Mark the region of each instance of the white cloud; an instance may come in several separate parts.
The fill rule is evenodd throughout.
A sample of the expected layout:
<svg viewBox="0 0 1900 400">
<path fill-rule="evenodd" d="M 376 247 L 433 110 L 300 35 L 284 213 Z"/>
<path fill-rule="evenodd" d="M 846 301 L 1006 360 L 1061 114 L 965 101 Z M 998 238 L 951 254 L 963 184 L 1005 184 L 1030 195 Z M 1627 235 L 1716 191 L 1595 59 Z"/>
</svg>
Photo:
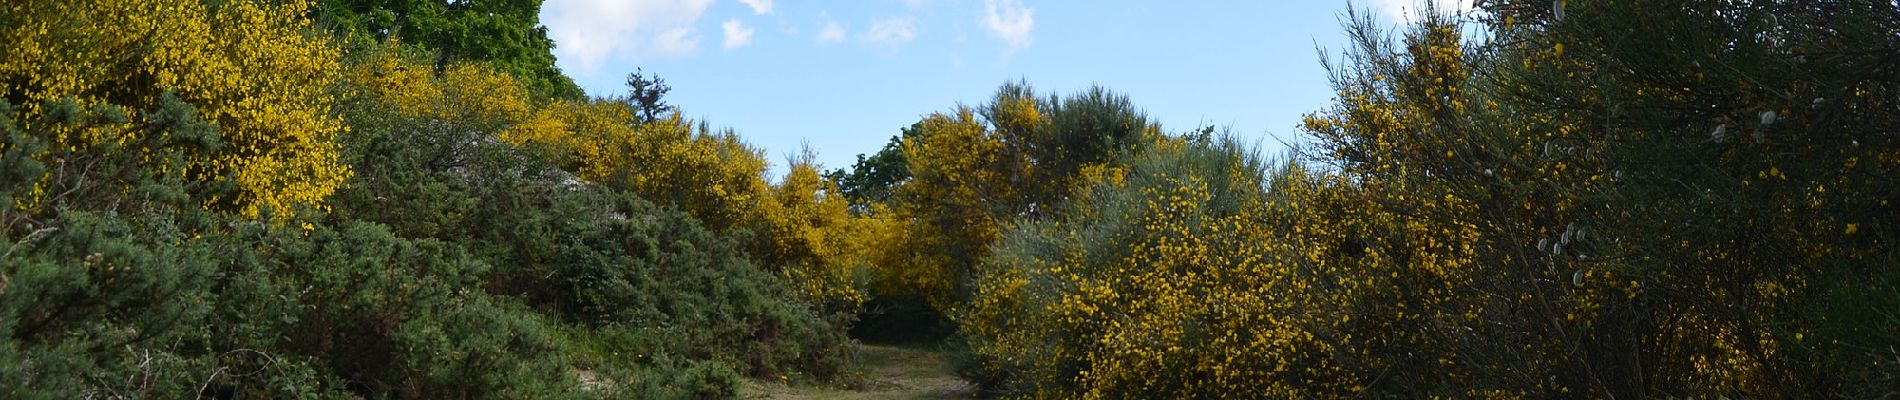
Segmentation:
<svg viewBox="0 0 1900 400">
<path fill-rule="evenodd" d="M 1372 9 L 1392 19 L 1404 23 L 1410 23 L 1417 20 L 1417 11 L 1425 7 L 1426 0 L 1370 0 Z M 1439 0 L 1434 3 L 1437 12 L 1442 13 L 1450 12 L 1463 13 L 1472 10 L 1471 2 L 1467 0 Z"/>
<path fill-rule="evenodd" d="M 863 41 L 873 44 L 892 46 L 902 45 L 914 40 L 917 36 L 914 26 L 914 19 L 909 17 L 893 17 L 872 21 L 868 30 L 860 37 Z"/>
<path fill-rule="evenodd" d="M 611 57 L 624 54 L 668 56 L 691 53 L 697 48 L 698 39 L 691 29 L 704 13 L 713 0 L 547 0 L 543 5 L 542 19 L 557 45 L 555 52 L 565 63 L 572 62 L 584 73 L 590 73 Z"/>
<path fill-rule="evenodd" d="M 1031 34 L 1034 24 L 1034 10 L 1023 6 L 1019 0 L 985 0 L 985 13 L 981 21 L 983 27 L 992 34 L 1002 39 L 1013 49 L 1027 48 L 1031 43 Z"/>
<path fill-rule="evenodd" d="M 662 55 L 678 55 L 689 54 L 697 49 L 699 38 L 688 28 L 676 28 L 658 33 L 652 39 L 653 50 Z"/>
<path fill-rule="evenodd" d="M 836 21 L 828 21 L 817 35 L 818 42 L 822 44 L 826 44 L 842 42 L 846 38 L 846 33 L 844 27 Z"/>
<path fill-rule="evenodd" d="M 738 0 L 752 9 L 756 15 L 770 14 L 773 10 L 773 0 Z"/>
<path fill-rule="evenodd" d="M 731 49 L 745 46 L 751 43 L 755 29 L 746 26 L 739 20 L 735 18 L 727 21 L 721 25 L 724 33 L 724 48 Z"/>
</svg>

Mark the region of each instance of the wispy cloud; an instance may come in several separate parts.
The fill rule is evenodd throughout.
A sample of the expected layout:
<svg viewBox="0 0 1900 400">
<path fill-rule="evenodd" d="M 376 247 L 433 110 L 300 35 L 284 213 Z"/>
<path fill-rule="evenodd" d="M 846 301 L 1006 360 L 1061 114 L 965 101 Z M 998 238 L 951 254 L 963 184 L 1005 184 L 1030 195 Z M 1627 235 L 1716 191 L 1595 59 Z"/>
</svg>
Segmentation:
<svg viewBox="0 0 1900 400">
<path fill-rule="evenodd" d="M 724 33 L 724 48 L 728 49 L 732 49 L 745 46 L 751 43 L 755 29 L 746 26 L 739 20 L 735 18 L 724 22 L 721 26 Z"/>
<path fill-rule="evenodd" d="M 698 39 L 692 27 L 704 14 L 712 0 L 547 0 L 543 7 L 543 21 L 548 27 L 550 37 L 556 41 L 555 53 L 560 58 L 574 63 L 585 73 L 594 71 L 607 59 L 618 54 L 673 56 L 691 53 L 697 49 Z"/>
<path fill-rule="evenodd" d="M 680 55 L 689 54 L 697 50 L 699 39 L 697 35 L 693 34 L 691 28 L 675 28 L 661 32 L 653 37 L 652 41 L 653 51 L 661 55 Z"/>
<path fill-rule="evenodd" d="M 878 45 L 893 46 L 899 46 L 913 41 L 917 37 L 914 19 L 910 17 L 893 17 L 872 21 L 867 31 L 860 38 L 867 43 Z"/>
<path fill-rule="evenodd" d="M 1019 49 L 1029 47 L 1032 41 L 1031 35 L 1034 25 L 1034 10 L 1023 6 L 1019 0 L 985 0 L 985 12 L 981 21 L 982 26 L 993 35 L 1003 40 L 1013 49 Z"/>
<path fill-rule="evenodd" d="M 772 13 L 774 4 L 773 0 L 738 0 L 752 9 L 756 15 L 763 15 Z"/>
<path fill-rule="evenodd" d="M 1370 0 L 1370 5 L 1373 9 L 1391 19 L 1404 23 L 1410 23 L 1417 19 L 1418 11 L 1427 8 L 1426 0 Z M 1462 13 L 1471 10 L 1471 5 L 1469 1 L 1457 0 L 1438 0 L 1432 3 L 1436 8 L 1434 12 L 1443 13 L 1447 12 Z"/>
<path fill-rule="evenodd" d="M 844 27 L 839 23 L 835 21 L 827 21 L 821 30 L 817 34 L 817 41 L 822 44 L 830 44 L 842 42 L 846 37 L 846 32 Z"/>
</svg>

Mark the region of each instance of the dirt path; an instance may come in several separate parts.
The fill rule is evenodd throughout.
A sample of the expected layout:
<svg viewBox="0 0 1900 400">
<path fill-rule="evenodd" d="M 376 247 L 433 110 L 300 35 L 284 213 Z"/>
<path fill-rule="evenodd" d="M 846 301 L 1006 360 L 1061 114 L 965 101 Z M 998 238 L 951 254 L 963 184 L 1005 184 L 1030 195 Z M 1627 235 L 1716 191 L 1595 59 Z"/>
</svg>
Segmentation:
<svg viewBox="0 0 1900 400">
<path fill-rule="evenodd" d="M 748 380 L 740 393 L 742 398 L 751 399 L 963 399 L 973 398 L 971 386 L 951 373 L 948 367 L 937 353 L 921 349 L 872 345 L 862 345 L 861 354 L 868 382 L 865 388 L 856 390 L 832 387 L 813 387 L 791 386 L 776 382 Z"/>
</svg>

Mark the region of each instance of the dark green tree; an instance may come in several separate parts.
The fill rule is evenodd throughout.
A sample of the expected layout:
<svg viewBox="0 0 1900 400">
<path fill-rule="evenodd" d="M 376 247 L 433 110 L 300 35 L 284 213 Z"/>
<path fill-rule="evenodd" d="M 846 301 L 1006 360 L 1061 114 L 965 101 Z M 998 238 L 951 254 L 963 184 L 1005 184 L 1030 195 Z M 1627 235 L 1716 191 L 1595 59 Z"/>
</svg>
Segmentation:
<svg viewBox="0 0 1900 400">
<path fill-rule="evenodd" d="M 315 19 L 344 35 L 364 35 L 379 40 L 395 38 L 427 48 L 436 53 L 438 67 L 454 62 L 471 62 L 486 63 L 517 77 L 534 93 L 554 98 L 580 99 L 584 92 L 555 65 L 554 44 L 538 18 L 543 0 L 319 0 Z"/>
<path fill-rule="evenodd" d="M 891 138 L 879 151 L 870 155 L 859 154 L 851 167 L 834 169 L 825 173 L 825 178 L 837 184 L 840 190 L 852 203 L 853 211 L 862 214 L 868 212 L 872 204 L 888 204 L 895 187 L 911 177 L 901 147 L 903 141 L 923 132 L 921 124 L 914 124 L 909 127 L 903 128 L 900 134 Z"/>
<path fill-rule="evenodd" d="M 1136 154 L 1160 134 L 1159 126 L 1150 121 L 1144 112 L 1134 106 L 1128 97 L 1099 86 L 1065 96 L 1053 96 L 1039 103 L 1040 112 L 1047 118 L 1045 125 L 1030 129 L 1027 146 L 1034 161 L 1034 183 L 1042 189 L 1032 192 L 1030 201 L 1050 209 L 1062 201 L 1077 184 L 1075 177 L 1085 165 L 1113 162 L 1118 158 Z M 1014 90 L 1015 84 L 1005 86 L 1005 90 Z"/>
<path fill-rule="evenodd" d="M 625 83 L 629 90 L 625 100 L 637 113 L 639 119 L 638 123 L 649 123 L 657 121 L 676 110 L 674 106 L 666 103 L 664 98 L 672 89 L 664 80 L 656 74 L 646 74 L 642 69 L 638 69 L 627 76 Z"/>
</svg>

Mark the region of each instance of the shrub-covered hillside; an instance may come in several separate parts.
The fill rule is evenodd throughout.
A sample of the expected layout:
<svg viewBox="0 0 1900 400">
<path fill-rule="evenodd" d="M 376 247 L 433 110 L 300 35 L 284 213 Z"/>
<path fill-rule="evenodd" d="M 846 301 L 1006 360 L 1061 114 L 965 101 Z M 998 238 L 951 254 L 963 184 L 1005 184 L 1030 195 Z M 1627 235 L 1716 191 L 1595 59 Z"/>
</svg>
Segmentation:
<svg viewBox="0 0 1900 400">
<path fill-rule="evenodd" d="M 823 171 L 808 150 L 775 175 L 760 148 L 668 104 L 665 80 L 635 71 L 625 97 L 586 96 L 555 65 L 536 1 L 17 0 L 0 5 L 0 398 L 738 398 L 743 387 L 822 387 L 832 394 L 874 386 L 863 357 L 936 351 L 981 395 L 1021 398 L 1888 398 L 1900 389 L 1900 163 L 1900 6 L 1890 1 L 1482 1 L 1469 13 L 1424 16 L 1394 31 L 1353 12 L 1342 18 L 1352 45 L 1327 54 L 1334 100 L 1308 114 L 1291 152 L 1269 156 L 1216 127 L 1162 127 L 1128 97 L 1102 87 L 1049 95 L 1024 82 L 1005 83 L 984 101 L 927 114 L 850 167 Z M 897 342 L 911 348 L 860 353 L 857 341 Z"/>
<path fill-rule="evenodd" d="M 251 398 L 717 398 L 734 396 L 742 376 L 829 383 L 845 376 L 853 353 L 844 332 L 861 297 L 853 288 L 857 225 L 810 165 L 795 166 L 793 177 L 768 183 L 761 154 L 734 136 L 679 117 L 642 121 L 629 98 L 571 99 L 545 77 L 515 75 L 525 61 L 488 62 L 507 55 L 441 46 L 521 33 L 477 31 L 458 39 L 355 34 L 364 17 L 404 17 L 395 5 L 191 0 L 18 1 L 4 6 L 0 94 L 0 330 L 0 397 Z"/>
</svg>

